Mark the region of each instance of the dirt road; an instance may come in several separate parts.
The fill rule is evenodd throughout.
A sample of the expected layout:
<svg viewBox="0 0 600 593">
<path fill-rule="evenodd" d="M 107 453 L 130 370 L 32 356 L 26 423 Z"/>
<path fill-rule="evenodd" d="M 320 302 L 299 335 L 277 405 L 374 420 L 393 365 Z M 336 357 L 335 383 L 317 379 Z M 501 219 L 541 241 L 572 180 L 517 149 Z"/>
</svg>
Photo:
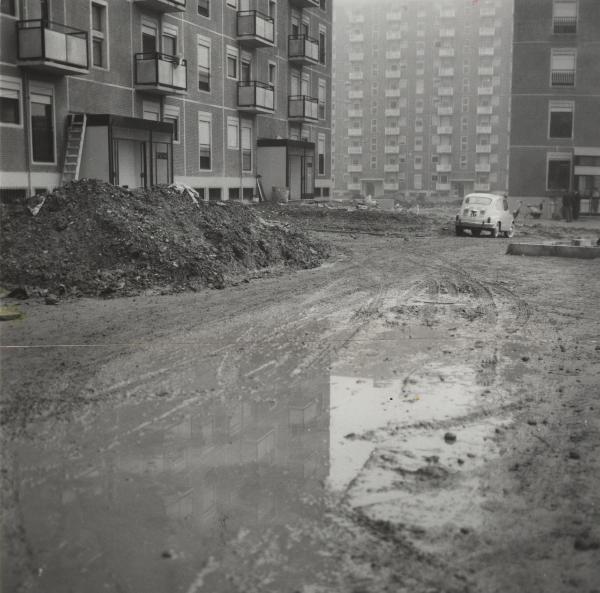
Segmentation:
<svg viewBox="0 0 600 593">
<path fill-rule="evenodd" d="M 25 320 L 3 323 L 4 498 L 3 590 L 48 593 L 74 591 L 362 593 L 397 592 L 549 593 L 600 592 L 600 261 L 505 256 L 507 241 L 455 236 L 424 223 L 422 233 L 389 227 L 387 236 L 343 229 L 318 235 L 336 246 L 330 262 L 317 269 L 271 276 L 218 291 L 124 299 L 71 301 L 52 307 L 35 302 L 22 305 Z M 590 234 L 591 229 L 531 226 L 523 229 L 528 238 Z"/>
</svg>

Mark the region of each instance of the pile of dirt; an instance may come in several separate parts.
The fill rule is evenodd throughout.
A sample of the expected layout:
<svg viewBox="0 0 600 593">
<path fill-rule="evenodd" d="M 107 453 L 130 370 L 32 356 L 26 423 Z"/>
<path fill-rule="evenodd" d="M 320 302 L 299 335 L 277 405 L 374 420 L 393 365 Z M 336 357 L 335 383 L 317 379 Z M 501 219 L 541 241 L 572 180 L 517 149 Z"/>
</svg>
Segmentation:
<svg viewBox="0 0 600 593">
<path fill-rule="evenodd" d="M 266 221 L 254 208 L 238 203 L 207 203 L 195 201 L 192 196 L 173 187 L 159 186 L 146 190 L 129 190 L 99 181 L 82 179 L 66 185 L 44 196 L 43 204 L 35 217 L 31 204 L 2 205 L 0 281 L 5 287 L 22 286 L 75 295 L 93 295 L 134 294 L 149 287 L 176 290 L 208 286 L 219 288 L 251 271 L 279 265 L 301 268 L 316 267 L 328 254 L 328 245 L 310 238 L 292 225 Z"/>
</svg>

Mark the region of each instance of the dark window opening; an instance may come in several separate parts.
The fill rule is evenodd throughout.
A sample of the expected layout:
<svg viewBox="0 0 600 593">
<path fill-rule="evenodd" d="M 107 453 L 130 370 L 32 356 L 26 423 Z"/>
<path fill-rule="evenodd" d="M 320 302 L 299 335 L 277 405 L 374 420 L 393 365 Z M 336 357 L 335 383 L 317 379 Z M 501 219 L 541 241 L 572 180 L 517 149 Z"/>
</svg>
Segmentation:
<svg viewBox="0 0 600 593">
<path fill-rule="evenodd" d="M 569 111 L 560 111 L 556 112 L 551 112 L 550 117 L 550 138 L 571 138 L 572 134 L 573 113 Z"/>
<path fill-rule="evenodd" d="M 321 175 L 325 174 L 325 155 L 323 154 L 319 154 L 318 157 L 318 174 Z"/>
<path fill-rule="evenodd" d="M 252 153 L 251 149 L 242 149 L 242 170 L 245 171 L 251 171 L 252 169 Z"/>
<path fill-rule="evenodd" d="M 221 188 L 209 188 L 209 201 L 220 201 L 221 199 Z"/>
<path fill-rule="evenodd" d="M 326 0 L 320 0 L 320 6 L 321 10 L 326 10 Z"/>
<path fill-rule="evenodd" d="M 211 170 L 211 154 L 210 145 L 206 145 L 200 144 L 200 170 Z"/>
<path fill-rule="evenodd" d="M 562 190 L 570 188 L 571 170 L 571 164 L 569 160 L 550 160 L 548 164 L 548 176 L 547 185 L 549 190 Z"/>
<path fill-rule="evenodd" d="M 229 200 L 239 200 L 240 198 L 239 192 L 239 188 L 229 188 L 228 192 L 228 196 Z"/>
<path fill-rule="evenodd" d="M 33 161 L 38 162 L 54 162 L 54 135 L 52 121 L 52 108 L 51 104 L 31 102 L 31 125 L 32 143 Z"/>
<path fill-rule="evenodd" d="M 206 67 L 199 66 L 199 70 L 198 74 L 199 78 L 198 86 L 199 90 L 206 91 L 210 91 L 210 72 L 209 68 L 204 68 Z"/>
<path fill-rule="evenodd" d="M 205 17 L 209 17 L 210 15 L 210 1 L 208 0 L 198 0 L 198 14 Z"/>
<path fill-rule="evenodd" d="M 203 188 L 194 188 L 195 190 L 199 195 L 199 198 L 202 202 L 205 198 L 205 189 Z"/>
<path fill-rule="evenodd" d="M 163 119 L 164 122 L 171 123 L 173 126 L 173 141 L 178 143 L 179 139 L 179 120 L 177 117 L 173 116 L 164 116 Z"/>
<path fill-rule="evenodd" d="M 323 187 L 322 190 L 322 196 L 325 197 L 329 197 L 330 195 L 330 188 L 328 187 Z"/>
<path fill-rule="evenodd" d="M 243 199 L 249 201 L 253 200 L 254 195 L 254 191 L 253 188 L 243 188 Z"/>
<path fill-rule="evenodd" d="M 0 202 L 6 204 L 12 204 L 20 202 L 26 198 L 26 189 L 0 189 Z"/>
<path fill-rule="evenodd" d="M 6 97 L 0 97 L 0 123 L 20 124 L 19 102 L 18 98 Z"/>
<path fill-rule="evenodd" d="M 326 36 L 324 32 L 320 32 L 319 37 L 319 61 L 322 65 L 326 63 Z"/>
<path fill-rule="evenodd" d="M 16 0 L 0 0 L 0 13 L 7 14 L 12 16 L 16 16 Z"/>
</svg>

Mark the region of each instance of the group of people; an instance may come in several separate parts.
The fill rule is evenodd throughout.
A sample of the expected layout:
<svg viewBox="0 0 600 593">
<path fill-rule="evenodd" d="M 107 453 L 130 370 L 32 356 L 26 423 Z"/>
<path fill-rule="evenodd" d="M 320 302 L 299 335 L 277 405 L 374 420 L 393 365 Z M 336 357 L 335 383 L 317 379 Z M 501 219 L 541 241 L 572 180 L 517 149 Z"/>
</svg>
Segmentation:
<svg viewBox="0 0 600 593">
<path fill-rule="evenodd" d="M 563 217 L 568 223 L 579 218 L 582 197 L 588 198 L 590 206 L 589 209 L 590 213 L 597 214 L 600 200 L 600 193 L 597 187 L 592 190 L 588 190 L 585 196 L 582 196 L 578 190 L 570 191 L 564 190 L 562 198 L 562 211 Z"/>
</svg>

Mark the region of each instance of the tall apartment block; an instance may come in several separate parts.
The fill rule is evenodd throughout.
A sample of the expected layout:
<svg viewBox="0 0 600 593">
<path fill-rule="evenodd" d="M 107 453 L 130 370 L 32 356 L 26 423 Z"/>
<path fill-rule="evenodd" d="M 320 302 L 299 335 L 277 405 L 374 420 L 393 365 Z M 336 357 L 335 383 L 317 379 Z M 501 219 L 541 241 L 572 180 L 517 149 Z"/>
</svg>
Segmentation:
<svg viewBox="0 0 600 593">
<path fill-rule="evenodd" d="M 0 156 L 0 185 L 3 197 L 16 197 L 48 189 L 75 178 L 96 178 L 118 185 L 134 188 L 175 181 L 187 183 L 209 199 L 232 199 L 256 197 L 257 175 L 267 196 L 273 187 L 289 188 L 291 199 L 329 194 L 331 183 L 330 148 L 332 0 L 2 0 L 0 4 L 0 133 L 3 141 Z"/>
<path fill-rule="evenodd" d="M 515 0 L 511 131 L 510 154 L 510 194 L 517 197 L 534 198 L 558 196 L 568 189 L 578 189 L 583 196 L 591 194 L 594 188 L 600 189 L 600 3 L 596 0 Z"/>
<path fill-rule="evenodd" d="M 512 27 L 512 0 L 348 0 L 336 5 L 334 19 L 335 89 L 335 188 L 376 196 L 416 190 L 463 194 L 473 191 L 502 191 L 507 189 Z"/>
</svg>

